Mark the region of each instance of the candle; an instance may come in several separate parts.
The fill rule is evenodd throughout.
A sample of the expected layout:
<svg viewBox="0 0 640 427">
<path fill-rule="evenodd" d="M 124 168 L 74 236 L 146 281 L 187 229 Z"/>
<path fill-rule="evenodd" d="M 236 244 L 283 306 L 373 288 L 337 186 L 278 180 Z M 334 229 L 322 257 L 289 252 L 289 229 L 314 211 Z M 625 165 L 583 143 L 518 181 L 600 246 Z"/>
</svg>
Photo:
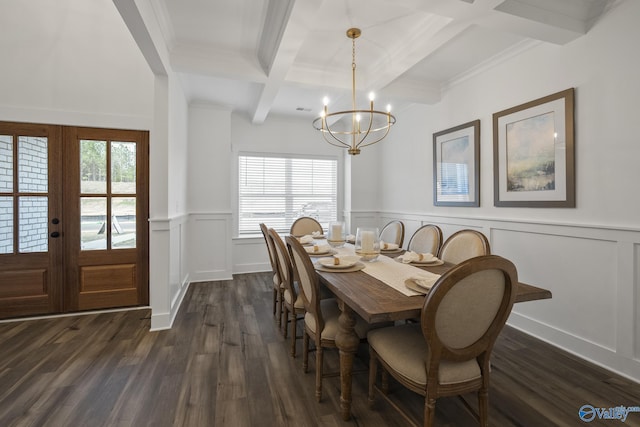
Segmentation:
<svg viewBox="0 0 640 427">
<path fill-rule="evenodd" d="M 363 230 L 362 233 L 361 239 L 361 243 L 362 251 L 366 253 L 371 252 L 373 252 L 374 248 L 374 238 L 375 240 L 374 232 L 372 231 Z"/>
<path fill-rule="evenodd" d="M 331 225 L 331 237 L 330 235 L 331 240 L 342 240 L 342 224 L 338 223 Z"/>
</svg>

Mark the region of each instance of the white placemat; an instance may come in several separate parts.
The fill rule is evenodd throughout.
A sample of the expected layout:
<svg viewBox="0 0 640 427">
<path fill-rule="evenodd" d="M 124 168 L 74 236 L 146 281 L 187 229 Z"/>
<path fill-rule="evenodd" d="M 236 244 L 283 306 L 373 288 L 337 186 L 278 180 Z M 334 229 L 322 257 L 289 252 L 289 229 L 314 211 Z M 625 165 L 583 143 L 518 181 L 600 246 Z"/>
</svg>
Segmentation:
<svg viewBox="0 0 640 427">
<path fill-rule="evenodd" d="M 422 294 L 407 288 L 404 282 L 412 277 L 418 276 L 426 278 L 431 278 L 435 281 L 441 276 L 411 265 L 398 262 L 391 258 L 381 254 L 375 262 L 364 262 L 365 267 L 362 271 L 404 294 L 408 296 L 422 295 Z M 353 245 L 346 245 L 342 248 L 338 248 L 336 256 L 346 256 L 355 254 Z"/>
</svg>

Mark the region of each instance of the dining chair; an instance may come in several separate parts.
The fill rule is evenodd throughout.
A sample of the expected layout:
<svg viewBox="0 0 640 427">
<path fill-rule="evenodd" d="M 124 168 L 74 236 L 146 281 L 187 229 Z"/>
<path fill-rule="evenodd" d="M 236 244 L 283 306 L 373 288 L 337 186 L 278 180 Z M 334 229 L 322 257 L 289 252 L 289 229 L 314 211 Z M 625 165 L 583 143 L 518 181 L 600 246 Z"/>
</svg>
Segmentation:
<svg viewBox="0 0 640 427">
<path fill-rule="evenodd" d="M 299 289 L 302 296 L 306 313 L 304 319 L 305 331 L 303 341 L 303 369 L 306 374 L 308 369 L 309 339 L 313 340 L 315 345 L 316 359 L 316 388 L 315 395 L 318 402 L 322 399 L 323 360 L 323 348 L 336 348 L 335 338 L 338 330 L 340 311 L 335 298 L 320 299 L 320 283 L 312 262 L 304 248 L 295 237 L 287 236 L 286 242 L 291 252 L 295 274 L 299 281 Z M 360 317 L 356 316 L 355 330 L 361 341 L 365 340 L 369 325 Z"/>
<path fill-rule="evenodd" d="M 291 331 L 291 356 L 296 357 L 297 321 L 303 318 L 298 315 L 304 315 L 305 311 L 304 304 L 301 296 L 296 289 L 291 259 L 284 242 L 276 231 L 272 228 L 267 231 L 274 244 L 280 277 L 284 287 L 283 298 L 282 315 L 284 319 L 284 337 L 287 338 L 289 322 L 292 326 Z"/>
<path fill-rule="evenodd" d="M 273 314 L 276 318 L 280 327 L 281 323 L 282 301 L 283 300 L 284 286 L 280 277 L 276 256 L 275 247 L 272 239 L 268 232 L 268 228 L 264 223 L 260 223 L 260 228 L 266 244 L 271 267 L 274 274 L 273 277 Z"/>
<path fill-rule="evenodd" d="M 407 250 L 419 253 L 431 253 L 436 257 L 443 241 L 443 235 L 441 229 L 436 225 L 428 224 L 422 226 L 416 230 L 409 240 Z"/>
<path fill-rule="evenodd" d="M 380 240 L 389 243 L 395 243 L 401 248 L 404 240 L 404 236 L 405 228 L 403 222 L 398 220 L 394 220 L 385 225 L 382 229 L 380 233 Z"/>
<path fill-rule="evenodd" d="M 460 395 L 477 391 L 479 415 L 474 413 L 481 426 L 488 426 L 488 395 L 490 371 L 490 357 L 494 344 L 510 313 L 515 299 L 518 280 L 515 266 L 507 259 L 494 255 L 487 255 L 466 260 L 442 275 L 427 294 L 421 313 L 421 324 L 409 324 L 369 331 L 368 338 L 370 351 L 369 404 L 373 405 L 376 390 L 409 422 L 416 425 L 388 393 L 388 378 L 389 374 L 405 387 L 425 397 L 423 426 L 433 426 L 436 400 L 440 397 Z M 378 362 L 383 368 L 382 388 L 376 385 Z M 465 406 L 470 407 L 463 398 Z"/>
<path fill-rule="evenodd" d="M 477 256 L 486 255 L 490 255 L 490 245 L 488 239 L 480 232 L 475 230 L 465 229 L 456 232 L 446 239 L 440 249 L 438 256 L 441 260 L 455 264 Z"/>
<path fill-rule="evenodd" d="M 294 236 L 298 237 L 306 235 L 311 235 L 313 232 L 318 231 L 322 234 L 323 230 L 321 224 L 315 219 L 311 217 L 300 217 L 295 220 L 291 226 L 290 230 L 290 234 Z"/>
</svg>

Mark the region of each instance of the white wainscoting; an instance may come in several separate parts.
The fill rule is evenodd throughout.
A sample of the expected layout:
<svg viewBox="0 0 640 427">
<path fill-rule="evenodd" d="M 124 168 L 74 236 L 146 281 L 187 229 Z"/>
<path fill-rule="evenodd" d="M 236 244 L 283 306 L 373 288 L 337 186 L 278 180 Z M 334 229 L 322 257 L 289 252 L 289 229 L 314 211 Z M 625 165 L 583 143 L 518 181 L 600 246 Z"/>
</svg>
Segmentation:
<svg viewBox="0 0 640 427">
<path fill-rule="evenodd" d="M 186 243 L 188 215 L 183 215 L 176 217 L 150 220 L 150 305 L 152 309 L 151 322 L 151 330 L 158 330 L 170 328 L 180 306 L 189 282 L 189 271 L 186 264 L 187 257 L 185 252 L 188 244 Z"/>
<path fill-rule="evenodd" d="M 405 223 L 405 247 L 415 229 L 425 224 L 435 224 L 442 228 L 445 239 L 457 230 L 469 228 L 481 231 L 489 238 L 492 253 L 511 259 L 517 267 L 520 281 L 552 290 L 553 299 L 516 304 L 508 322 L 512 326 L 590 361 L 640 382 L 640 328 L 635 325 L 640 325 L 640 230 L 609 226 L 522 222 L 517 220 L 485 218 L 449 217 L 398 212 L 351 212 L 351 224 L 369 224 L 372 217 L 377 217 L 377 226 L 381 227 L 391 220 L 399 219 Z"/>
<path fill-rule="evenodd" d="M 233 238 L 233 272 L 239 274 L 266 271 L 271 271 L 271 267 L 265 241 L 261 235 L 254 237 Z"/>
<path fill-rule="evenodd" d="M 227 280 L 232 278 L 232 212 L 216 212 L 214 213 L 201 213 L 191 214 L 189 220 L 189 250 L 190 258 L 189 269 L 191 282 Z"/>
</svg>

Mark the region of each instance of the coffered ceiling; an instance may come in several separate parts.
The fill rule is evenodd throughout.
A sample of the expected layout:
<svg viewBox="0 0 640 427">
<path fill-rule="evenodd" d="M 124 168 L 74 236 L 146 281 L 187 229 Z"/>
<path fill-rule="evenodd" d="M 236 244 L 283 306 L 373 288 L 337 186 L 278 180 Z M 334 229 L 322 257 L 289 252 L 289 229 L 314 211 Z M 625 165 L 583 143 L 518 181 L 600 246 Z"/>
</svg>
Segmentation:
<svg viewBox="0 0 640 427">
<path fill-rule="evenodd" d="M 165 42 L 172 69 L 179 73 L 190 101 L 220 104 L 247 114 L 254 123 L 262 123 L 271 112 L 312 118 L 320 112 L 323 95 L 331 98 L 331 110 L 350 106 L 352 41 L 345 34 L 349 27 L 359 27 L 363 35 L 356 40 L 357 86 L 362 102 L 366 104 L 366 93 L 374 90 L 380 103 L 391 103 L 395 111 L 413 103 L 433 104 L 439 101 L 443 89 L 507 56 L 514 55 L 539 43 L 563 45 L 583 36 L 605 12 L 622 0 L 148 0 Z M 113 0 L 134 37 L 140 23 L 138 7 L 131 0 Z M 136 39 L 143 52 L 150 46 Z"/>
</svg>

